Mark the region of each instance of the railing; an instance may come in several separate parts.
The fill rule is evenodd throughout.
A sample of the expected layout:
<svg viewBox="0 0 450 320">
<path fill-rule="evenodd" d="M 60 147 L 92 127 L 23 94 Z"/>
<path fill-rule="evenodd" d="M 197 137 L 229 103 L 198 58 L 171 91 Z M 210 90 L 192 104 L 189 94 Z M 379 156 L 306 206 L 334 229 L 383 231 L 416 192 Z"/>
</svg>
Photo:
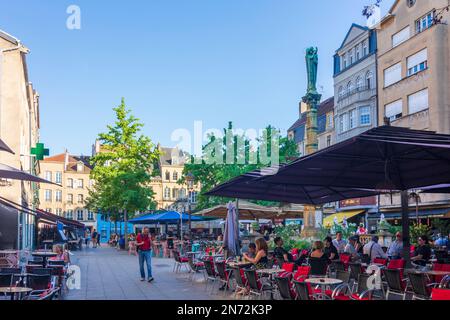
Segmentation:
<svg viewBox="0 0 450 320">
<path fill-rule="evenodd" d="M 370 87 L 372 86 L 365 85 L 367 86 L 358 87 L 352 90 L 346 92 L 340 96 L 338 98 L 338 102 L 339 102 L 355 94 L 365 92 L 371 90 L 375 90 L 375 88 Z"/>
</svg>

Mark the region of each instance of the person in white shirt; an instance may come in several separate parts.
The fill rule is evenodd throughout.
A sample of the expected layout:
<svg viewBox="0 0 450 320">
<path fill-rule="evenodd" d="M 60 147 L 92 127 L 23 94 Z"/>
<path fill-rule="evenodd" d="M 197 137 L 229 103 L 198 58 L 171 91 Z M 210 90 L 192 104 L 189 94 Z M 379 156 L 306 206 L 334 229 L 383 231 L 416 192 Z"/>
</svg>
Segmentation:
<svg viewBox="0 0 450 320">
<path fill-rule="evenodd" d="M 336 248 L 337 249 L 339 254 L 344 253 L 345 247 L 347 244 L 347 242 L 346 241 L 342 239 L 342 232 L 338 231 L 336 234 L 336 239 L 334 239 L 332 243 Z"/>
<path fill-rule="evenodd" d="M 403 245 L 402 236 L 400 232 L 397 232 L 396 235 L 396 240 L 391 243 L 387 252 L 388 256 L 395 259 L 398 259 L 402 257 Z"/>
<path fill-rule="evenodd" d="M 366 244 L 363 248 L 363 254 L 367 255 L 370 257 L 370 261 L 372 262 L 377 258 L 381 258 L 386 259 L 388 258 L 387 254 L 383 251 L 382 247 L 378 244 L 379 239 L 378 236 L 373 236 L 371 241 Z"/>
<path fill-rule="evenodd" d="M 354 236 L 349 238 L 349 243 L 345 246 L 344 253 L 349 254 L 351 255 L 352 261 L 358 260 L 359 258 L 359 256 L 356 248 L 358 239 L 358 236 Z"/>
</svg>

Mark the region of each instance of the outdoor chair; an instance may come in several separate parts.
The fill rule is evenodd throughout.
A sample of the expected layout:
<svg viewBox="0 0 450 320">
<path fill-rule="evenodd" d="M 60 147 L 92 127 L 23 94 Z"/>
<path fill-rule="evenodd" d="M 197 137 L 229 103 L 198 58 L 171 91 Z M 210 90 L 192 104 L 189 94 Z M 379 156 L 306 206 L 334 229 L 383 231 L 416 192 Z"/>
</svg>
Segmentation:
<svg viewBox="0 0 450 320">
<path fill-rule="evenodd" d="M 368 287 L 368 283 L 370 275 L 363 273 L 359 275 L 357 286 L 357 290 L 353 294 L 349 286 L 344 284 L 340 286 L 333 291 L 332 298 L 334 300 L 354 300 L 361 301 L 372 300 L 373 290 Z M 351 294 L 346 294 L 347 291 Z"/>
<path fill-rule="evenodd" d="M 289 279 L 290 278 L 286 276 L 280 277 L 282 276 L 276 276 L 275 279 L 280 297 L 284 300 L 294 300 L 296 299 L 296 295 L 295 290 L 293 290 L 291 282 Z"/>
<path fill-rule="evenodd" d="M 431 300 L 435 301 L 440 300 L 450 301 L 450 291 L 449 289 L 433 288 L 432 291 L 431 296 Z"/>
<path fill-rule="evenodd" d="M 247 288 L 247 280 L 245 276 L 245 273 L 243 269 L 238 267 L 234 267 L 232 268 L 235 282 L 235 298 L 237 298 L 237 294 L 238 292 Z"/>
<path fill-rule="evenodd" d="M 65 266 L 66 264 L 64 260 L 48 260 L 48 266 Z"/>
<path fill-rule="evenodd" d="M 357 282 L 359 278 L 359 275 L 363 273 L 364 271 L 363 267 L 362 267 L 361 263 L 349 263 L 350 277 L 351 282 L 352 280 L 353 286 L 353 287 L 356 286 Z"/>
<path fill-rule="evenodd" d="M 50 300 L 54 300 L 58 292 L 58 290 L 56 289 L 50 289 L 46 290 L 37 290 L 33 291 L 22 299 L 23 300 L 43 300 L 41 301 Z"/>
<path fill-rule="evenodd" d="M 274 258 L 269 258 L 267 263 L 267 267 L 268 269 L 272 269 L 274 267 L 275 263 L 276 262 Z"/>
<path fill-rule="evenodd" d="M 33 275 L 28 275 L 26 278 L 26 286 L 34 290 L 34 291 L 39 290 L 46 290 L 50 288 L 51 286 L 51 276 L 49 275 L 41 275 L 31 274 Z"/>
<path fill-rule="evenodd" d="M 388 262 L 388 260 L 386 259 L 379 258 L 375 258 L 373 262 L 377 264 L 380 264 L 386 266 Z"/>
<path fill-rule="evenodd" d="M 250 291 L 249 292 L 251 296 L 255 296 L 259 298 L 262 298 L 263 294 L 268 291 L 272 291 L 273 287 L 268 283 L 264 282 L 264 283 L 260 280 L 255 269 L 247 269 L 246 268 L 245 273 Z"/>
<path fill-rule="evenodd" d="M 21 269 L 19 268 L 0 268 L 0 274 L 19 274 L 21 273 Z"/>
<path fill-rule="evenodd" d="M 311 265 L 310 275 L 313 276 L 325 277 L 327 273 L 328 265 L 327 261 L 323 259 L 319 259 L 311 258 L 309 260 L 310 267 Z"/>
<path fill-rule="evenodd" d="M 281 269 L 282 269 L 289 273 L 292 273 L 294 269 L 294 265 L 296 264 L 293 263 L 283 263 Z"/>
<path fill-rule="evenodd" d="M 53 268 L 39 268 L 35 267 L 37 268 L 32 268 L 32 270 L 30 270 L 32 274 L 37 275 L 52 275 L 53 271 Z"/>
<path fill-rule="evenodd" d="M 338 271 L 345 271 L 345 266 L 343 262 L 339 260 L 333 260 L 329 266 L 329 268 L 328 268 L 330 276 L 332 275 L 330 274 L 334 274 Z"/>
<path fill-rule="evenodd" d="M 439 285 L 439 288 L 442 289 L 450 289 L 450 275 L 446 275 L 446 277 L 445 275 Z"/>
<path fill-rule="evenodd" d="M 341 255 L 340 253 L 339 259 L 342 263 L 343 262 L 345 270 L 347 270 L 348 266 L 351 261 L 351 257 L 352 257 L 351 255 L 346 253 L 342 253 Z"/>
<path fill-rule="evenodd" d="M 312 291 L 311 293 L 311 288 L 308 283 L 304 282 L 304 278 L 303 280 L 297 281 L 298 280 L 293 280 L 293 282 L 297 300 L 314 300 L 317 298 L 316 297 Z"/>
<path fill-rule="evenodd" d="M 191 270 L 191 274 L 190 279 L 192 283 L 194 280 L 194 276 L 198 273 L 202 271 L 204 271 L 205 267 L 204 262 L 196 260 L 195 257 L 196 256 L 192 254 L 188 256 L 188 263 Z"/>
<path fill-rule="evenodd" d="M 385 297 L 387 301 L 388 300 L 390 295 L 394 295 L 401 296 L 404 301 L 406 299 L 407 287 L 407 281 L 406 279 L 402 279 L 402 271 L 398 269 L 384 269 L 383 272 L 387 285 L 387 289 Z"/>
<path fill-rule="evenodd" d="M 431 297 L 431 290 L 434 285 L 436 284 L 430 283 L 428 276 L 426 274 L 418 273 L 414 273 L 412 272 L 408 274 L 408 275 L 413 294 L 412 299 L 413 300 L 429 300 Z"/>
<path fill-rule="evenodd" d="M 220 284 L 221 282 L 224 286 L 224 296 L 226 293 L 227 289 L 229 289 L 230 271 L 231 270 L 227 270 L 225 261 L 220 261 L 215 263 L 216 268 L 219 279 L 218 280 Z"/>
<path fill-rule="evenodd" d="M 213 282 L 212 283 L 211 293 L 213 290 L 218 277 L 218 275 L 215 269 L 213 261 L 212 262 L 209 258 L 205 258 L 203 261 L 205 269 L 206 275 L 205 290 L 207 291 L 209 282 Z"/>
<path fill-rule="evenodd" d="M 188 258 L 184 257 L 182 257 L 178 251 L 174 251 L 174 263 L 173 272 L 178 273 L 183 266 L 185 267 L 187 271 L 189 271 L 188 264 Z"/>
<path fill-rule="evenodd" d="M 338 270 L 336 272 L 335 278 L 340 280 L 344 282 L 343 283 L 339 285 L 335 286 L 335 288 L 333 289 L 326 289 L 324 293 L 327 297 L 332 298 L 335 291 L 340 290 L 341 287 L 344 287 L 344 289 L 340 291 L 340 294 L 345 295 L 347 295 L 351 293 L 350 286 L 349 287 L 350 277 L 350 272 L 346 271 Z M 318 293 L 322 294 L 321 290 L 314 289 L 316 293 Z"/>
<path fill-rule="evenodd" d="M 436 271 L 450 271 L 450 264 L 444 264 L 436 263 L 434 264 L 433 265 L 433 270 Z M 438 283 L 439 283 L 443 280 L 444 276 L 434 276 L 433 282 Z"/>
<path fill-rule="evenodd" d="M 300 279 L 305 279 L 309 276 L 311 268 L 310 266 L 299 266 L 293 276 L 293 279 L 297 281 L 302 280 Z"/>
</svg>

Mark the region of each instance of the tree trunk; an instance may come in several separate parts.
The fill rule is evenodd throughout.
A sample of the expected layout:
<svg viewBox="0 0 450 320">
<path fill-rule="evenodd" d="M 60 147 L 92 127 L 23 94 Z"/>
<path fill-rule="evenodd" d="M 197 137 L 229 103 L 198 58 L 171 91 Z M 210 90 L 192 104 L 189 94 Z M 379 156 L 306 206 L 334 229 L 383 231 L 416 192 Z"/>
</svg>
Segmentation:
<svg viewBox="0 0 450 320">
<path fill-rule="evenodd" d="M 403 258 L 406 262 L 405 266 L 410 268 L 410 226 L 409 213 L 408 196 L 408 192 L 406 191 L 402 191 L 401 194 L 402 221 L 403 253 Z"/>
<path fill-rule="evenodd" d="M 127 211 L 125 208 L 124 213 L 124 232 L 125 246 L 125 250 L 127 250 L 128 246 L 128 222 Z"/>
</svg>

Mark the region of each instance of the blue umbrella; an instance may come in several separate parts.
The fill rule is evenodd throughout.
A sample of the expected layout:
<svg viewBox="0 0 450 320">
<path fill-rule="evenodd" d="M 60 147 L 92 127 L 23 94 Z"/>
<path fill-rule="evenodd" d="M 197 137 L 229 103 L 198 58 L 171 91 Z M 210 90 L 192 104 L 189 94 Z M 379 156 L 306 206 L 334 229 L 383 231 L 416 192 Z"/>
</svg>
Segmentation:
<svg viewBox="0 0 450 320">
<path fill-rule="evenodd" d="M 227 206 L 228 212 L 226 220 L 225 230 L 224 237 L 224 246 L 228 251 L 232 255 L 239 255 L 240 247 L 239 249 L 238 234 L 238 228 L 236 218 L 236 207 L 231 201 Z"/>
<path fill-rule="evenodd" d="M 157 214 L 149 214 L 138 217 L 128 221 L 133 224 L 148 224 L 167 223 L 171 224 L 178 223 L 180 219 L 187 223 L 190 215 L 183 213 L 183 214 L 173 211 L 170 211 Z M 190 221 L 204 221 L 201 217 L 192 216 Z"/>
</svg>

